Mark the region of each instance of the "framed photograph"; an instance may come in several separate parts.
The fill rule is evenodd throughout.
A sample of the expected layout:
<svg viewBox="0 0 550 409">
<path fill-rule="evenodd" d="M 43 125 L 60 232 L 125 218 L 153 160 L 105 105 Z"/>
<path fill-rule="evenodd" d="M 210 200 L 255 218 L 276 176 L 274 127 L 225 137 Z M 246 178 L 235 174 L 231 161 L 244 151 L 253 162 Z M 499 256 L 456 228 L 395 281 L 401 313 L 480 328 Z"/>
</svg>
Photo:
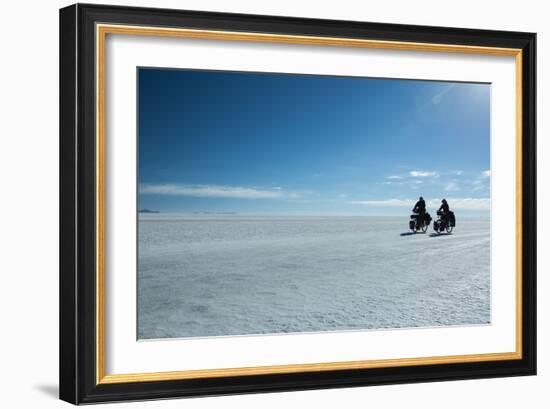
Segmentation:
<svg viewBox="0 0 550 409">
<path fill-rule="evenodd" d="M 60 10 L 60 398 L 74 404 L 113 401 L 329 388 L 536 374 L 536 295 L 535 70 L 536 34 L 527 33 L 75 4 Z"/>
</svg>

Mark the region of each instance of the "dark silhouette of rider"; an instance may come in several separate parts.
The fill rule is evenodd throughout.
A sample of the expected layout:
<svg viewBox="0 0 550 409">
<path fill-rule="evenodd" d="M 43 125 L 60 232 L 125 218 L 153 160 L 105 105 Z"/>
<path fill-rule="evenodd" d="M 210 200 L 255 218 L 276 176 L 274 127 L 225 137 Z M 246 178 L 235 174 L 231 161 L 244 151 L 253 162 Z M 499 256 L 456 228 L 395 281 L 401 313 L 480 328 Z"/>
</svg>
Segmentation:
<svg viewBox="0 0 550 409">
<path fill-rule="evenodd" d="M 446 224 L 447 220 L 448 221 L 450 209 L 446 199 L 444 199 L 443 198 L 442 203 L 438 211 L 439 212 L 441 213 L 442 218 Z"/>
<path fill-rule="evenodd" d="M 426 204 L 422 196 L 421 196 L 415 205 L 413 209 L 413 213 L 417 214 L 417 219 L 420 223 L 421 222 L 425 220 L 426 207 Z"/>
</svg>

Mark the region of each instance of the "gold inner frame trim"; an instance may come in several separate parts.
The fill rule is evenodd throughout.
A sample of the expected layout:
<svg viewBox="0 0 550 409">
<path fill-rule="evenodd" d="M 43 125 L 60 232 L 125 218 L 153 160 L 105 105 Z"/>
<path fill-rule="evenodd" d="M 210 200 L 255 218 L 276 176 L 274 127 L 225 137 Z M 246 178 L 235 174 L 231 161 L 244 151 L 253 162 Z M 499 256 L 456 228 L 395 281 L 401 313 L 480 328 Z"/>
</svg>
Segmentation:
<svg viewBox="0 0 550 409">
<path fill-rule="evenodd" d="M 397 367 L 420 365 L 518 360 L 522 358 L 522 140 L 522 49 L 442 44 L 310 36 L 174 28 L 107 24 L 96 24 L 96 205 L 96 380 L 96 384 L 109 384 L 137 382 L 160 381 L 253 375 L 282 374 L 357 369 Z M 105 180 L 105 44 L 107 34 L 146 36 L 274 43 L 414 51 L 478 54 L 515 57 L 516 73 L 516 264 L 516 350 L 512 352 L 406 358 L 356 361 L 330 362 L 304 364 L 230 368 L 143 373 L 119 374 L 105 374 Z"/>
</svg>

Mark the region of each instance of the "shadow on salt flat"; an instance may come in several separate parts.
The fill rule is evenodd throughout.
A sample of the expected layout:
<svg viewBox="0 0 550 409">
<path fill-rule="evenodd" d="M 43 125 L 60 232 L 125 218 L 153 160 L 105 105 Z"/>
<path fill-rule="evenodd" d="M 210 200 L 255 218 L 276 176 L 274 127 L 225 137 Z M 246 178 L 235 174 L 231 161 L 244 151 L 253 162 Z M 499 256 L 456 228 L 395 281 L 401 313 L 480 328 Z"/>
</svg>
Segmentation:
<svg viewBox="0 0 550 409">
<path fill-rule="evenodd" d="M 451 233 L 432 233 L 428 236 L 431 237 L 437 237 L 450 236 L 453 234 Z"/>
<path fill-rule="evenodd" d="M 400 236 L 405 236 L 418 235 L 422 235 L 426 233 L 424 232 L 403 232 L 405 233 L 400 233 Z"/>
</svg>

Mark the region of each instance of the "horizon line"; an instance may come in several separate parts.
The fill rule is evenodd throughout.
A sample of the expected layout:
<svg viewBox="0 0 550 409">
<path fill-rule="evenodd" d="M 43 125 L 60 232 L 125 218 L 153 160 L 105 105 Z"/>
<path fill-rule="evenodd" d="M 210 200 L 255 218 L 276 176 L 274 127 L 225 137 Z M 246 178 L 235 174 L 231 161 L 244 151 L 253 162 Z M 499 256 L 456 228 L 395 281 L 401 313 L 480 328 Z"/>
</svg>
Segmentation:
<svg viewBox="0 0 550 409">
<path fill-rule="evenodd" d="M 153 216 L 172 215 L 193 215 L 198 216 L 202 215 L 225 216 L 293 216 L 316 217 L 322 216 L 345 217 L 404 217 L 404 215 L 396 214 L 369 214 L 347 213 L 272 213 L 268 212 L 262 213 L 223 211 L 218 212 L 212 211 L 161 211 L 143 212 L 138 210 L 136 214 L 141 215 Z M 490 218 L 490 210 L 466 210 L 466 214 L 460 216 L 462 217 L 467 218 Z M 472 215 L 471 212 L 479 212 L 484 214 Z"/>
</svg>

